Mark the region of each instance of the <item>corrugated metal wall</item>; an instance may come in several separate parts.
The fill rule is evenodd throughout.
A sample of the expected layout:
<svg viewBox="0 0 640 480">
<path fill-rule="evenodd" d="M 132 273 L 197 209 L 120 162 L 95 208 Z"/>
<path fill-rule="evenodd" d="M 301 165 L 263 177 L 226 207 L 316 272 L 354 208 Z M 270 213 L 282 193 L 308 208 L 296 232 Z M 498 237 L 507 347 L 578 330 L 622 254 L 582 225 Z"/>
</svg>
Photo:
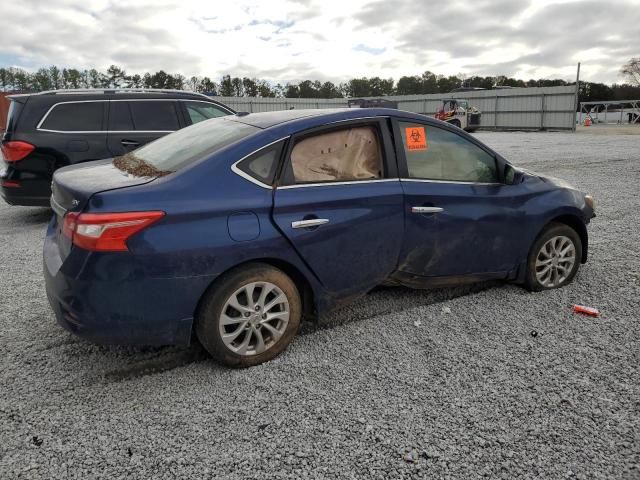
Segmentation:
<svg viewBox="0 0 640 480">
<path fill-rule="evenodd" d="M 8 94 L 0 92 L 0 134 L 5 130 L 8 111 L 10 101 L 6 97 Z"/>
<path fill-rule="evenodd" d="M 481 128 L 502 130 L 515 129 L 558 129 L 573 130 L 575 125 L 575 86 L 558 87 L 522 88 L 465 92 L 449 94 L 395 96 L 383 97 L 389 100 L 397 101 L 400 109 L 432 116 L 440 106 L 442 99 L 451 97 L 468 99 L 470 103 L 482 112 Z M 215 97 L 219 100 L 238 111 L 257 112 L 292 109 L 305 109 L 347 107 L 347 99 L 301 99 L 234 97 Z"/>
</svg>

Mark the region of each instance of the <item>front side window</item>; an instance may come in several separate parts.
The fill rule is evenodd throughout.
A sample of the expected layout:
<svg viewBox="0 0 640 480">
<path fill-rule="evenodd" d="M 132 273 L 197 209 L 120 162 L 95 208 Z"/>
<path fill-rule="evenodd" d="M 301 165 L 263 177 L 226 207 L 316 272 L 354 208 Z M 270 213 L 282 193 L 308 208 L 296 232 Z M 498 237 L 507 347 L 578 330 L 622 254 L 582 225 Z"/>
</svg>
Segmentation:
<svg viewBox="0 0 640 480">
<path fill-rule="evenodd" d="M 178 117 L 175 102 L 171 101 L 133 101 L 129 103 L 135 131 L 174 131 L 179 129 Z"/>
<path fill-rule="evenodd" d="M 406 122 L 399 122 L 404 151 L 407 162 L 408 174 L 410 178 L 444 181 L 457 181 L 479 183 L 497 183 L 498 179 L 495 158 L 487 152 L 455 133 L 431 126 Z"/>
<path fill-rule="evenodd" d="M 105 102 L 75 102 L 73 103 L 63 103 L 55 105 L 39 127 L 40 129 L 71 132 L 78 132 L 99 131 L 103 130 L 103 114 Z"/>
<path fill-rule="evenodd" d="M 378 179 L 383 177 L 383 163 L 379 139 L 375 128 L 370 126 L 359 126 L 324 133 L 304 138 L 296 143 L 290 154 L 290 174 L 293 178 L 294 183 L 311 183 Z"/>
<path fill-rule="evenodd" d="M 224 111 L 211 103 L 203 102 L 185 102 L 185 105 L 187 112 L 192 124 L 198 123 L 205 120 L 222 116 L 229 115 L 229 112 Z"/>
</svg>

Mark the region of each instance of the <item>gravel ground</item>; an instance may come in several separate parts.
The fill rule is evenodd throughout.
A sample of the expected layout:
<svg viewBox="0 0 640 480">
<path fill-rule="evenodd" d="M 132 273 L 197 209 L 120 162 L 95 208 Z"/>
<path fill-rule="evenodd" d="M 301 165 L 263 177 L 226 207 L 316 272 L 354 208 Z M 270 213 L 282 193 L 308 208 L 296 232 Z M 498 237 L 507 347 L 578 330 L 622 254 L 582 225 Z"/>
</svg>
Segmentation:
<svg viewBox="0 0 640 480">
<path fill-rule="evenodd" d="M 481 133 L 477 136 L 522 166 L 565 179 L 596 197 L 598 215 L 591 227 L 590 260 L 572 285 L 556 291 L 533 294 L 513 285 L 493 284 L 428 292 L 383 288 L 325 319 L 324 327 L 306 326 L 285 355 L 268 364 L 241 371 L 228 370 L 213 363 L 197 348 L 124 348 L 95 346 L 67 334 L 56 324 L 46 302 L 41 274 L 41 247 L 48 211 L 0 205 L 0 275 L 0 478 L 423 478 L 640 478 L 640 397 L 639 393 L 640 229 L 640 136 L 591 136 L 556 133 Z M 570 312 L 572 302 L 598 307 L 603 313 L 600 318 L 581 317 Z"/>
</svg>

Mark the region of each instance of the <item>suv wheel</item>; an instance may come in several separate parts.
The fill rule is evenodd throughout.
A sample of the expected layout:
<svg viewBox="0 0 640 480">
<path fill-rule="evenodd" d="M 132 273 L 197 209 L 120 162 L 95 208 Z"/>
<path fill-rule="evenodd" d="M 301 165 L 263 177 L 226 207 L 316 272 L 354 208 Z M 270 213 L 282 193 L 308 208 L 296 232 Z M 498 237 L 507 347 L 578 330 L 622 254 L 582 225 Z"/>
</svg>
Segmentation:
<svg viewBox="0 0 640 480">
<path fill-rule="evenodd" d="M 553 223 L 545 229 L 535 242 L 529 254 L 527 266 L 527 272 L 525 284 L 529 290 L 536 291 L 552 289 L 561 287 L 571 282 L 577 273 L 582 255 L 582 246 L 580 238 L 576 231 L 565 224 Z"/>
<path fill-rule="evenodd" d="M 196 317 L 196 333 L 199 340 L 208 352 L 218 361 L 231 367 L 248 367 L 271 360 L 285 350 L 297 332 L 302 313 L 300 295 L 293 281 L 280 270 L 265 264 L 253 264 L 228 273 L 221 277 L 206 294 Z"/>
</svg>

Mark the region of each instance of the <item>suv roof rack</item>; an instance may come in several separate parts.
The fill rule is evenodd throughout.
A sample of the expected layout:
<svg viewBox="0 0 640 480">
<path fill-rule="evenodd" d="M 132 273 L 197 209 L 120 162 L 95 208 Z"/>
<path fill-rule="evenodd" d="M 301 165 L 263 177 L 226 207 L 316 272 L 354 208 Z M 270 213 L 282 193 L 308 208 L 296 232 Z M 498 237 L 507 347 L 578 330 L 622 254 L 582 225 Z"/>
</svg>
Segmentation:
<svg viewBox="0 0 640 480">
<path fill-rule="evenodd" d="M 134 88 L 97 88 L 95 89 L 64 89 L 43 91 L 35 94 L 36 95 L 74 94 L 92 94 L 100 93 L 104 94 L 121 93 L 162 93 L 173 94 L 192 95 L 204 97 L 210 99 L 207 95 L 197 92 L 187 91 L 183 90 L 169 89 Z"/>
</svg>

